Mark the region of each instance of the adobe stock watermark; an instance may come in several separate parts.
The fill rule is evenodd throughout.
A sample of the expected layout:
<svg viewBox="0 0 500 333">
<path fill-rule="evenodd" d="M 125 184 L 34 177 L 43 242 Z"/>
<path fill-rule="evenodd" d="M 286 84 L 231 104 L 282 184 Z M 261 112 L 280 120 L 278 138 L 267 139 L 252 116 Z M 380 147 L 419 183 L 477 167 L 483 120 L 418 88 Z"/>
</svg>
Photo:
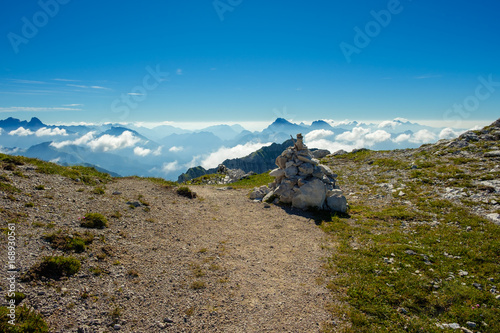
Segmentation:
<svg viewBox="0 0 500 333">
<path fill-rule="evenodd" d="M 294 119 L 295 115 L 296 114 L 289 114 L 286 106 L 284 106 L 282 110 L 282 111 L 278 109 L 274 108 L 273 111 L 274 114 L 279 118 L 290 120 Z"/>
<path fill-rule="evenodd" d="M 383 28 L 385 28 L 391 23 L 393 16 L 400 14 L 404 8 L 399 0 L 389 0 L 387 4 L 387 9 L 383 9 L 379 11 L 373 10 L 369 12 L 373 19 L 365 24 L 364 30 L 357 26 L 354 27 L 355 34 L 353 40 L 353 44 L 342 41 L 339 46 L 348 64 L 351 63 L 353 54 L 360 54 L 363 49 L 369 46 L 372 40 L 380 34 Z M 406 0 L 410 2 L 413 0 Z"/>
<path fill-rule="evenodd" d="M 60 12 L 60 5 L 68 4 L 72 0 L 39 0 L 38 5 L 41 9 L 32 15 L 31 20 L 24 16 L 21 19 L 23 24 L 19 35 L 13 32 L 8 32 L 7 37 L 15 53 L 19 54 L 19 46 L 22 44 L 26 44 L 38 34 L 40 29 L 44 27 L 49 23 L 50 19 L 55 17 Z"/>
<path fill-rule="evenodd" d="M 16 308 L 15 298 L 16 286 L 16 275 L 17 271 L 16 266 L 16 223 L 7 223 L 7 235 L 8 239 L 7 250 L 7 258 L 8 276 L 6 279 L 8 283 L 7 293 L 6 297 L 8 301 L 7 310 L 6 316 L 9 318 L 8 323 L 11 325 L 15 325 L 16 316 L 15 312 Z"/>
<path fill-rule="evenodd" d="M 220 21 L 224 21 L 225 17 L 224 16 L 226 12 L 233 12 L 236 7 L 240 5 L 243 1 L 244 0 L 214 0 L 212 4 L 220 20 Z"/>
<path fill-rule="evenodd" d="M 115 113 L 120 113 L 120 120 L 125 120 L 129 116 L 131 109 L 136 109 L 142 101 L 143 102 L 147 97 L 149 92 L 155 90 L 160 84 L 166 80 L 169 75 L 168 71 L 163 73 L 160 69 L 160 65 L 156 65 L 155 70 L 150 66 L 145 67 L 147 73 L 142 80 L 142 85 L 135 86 L 127 93 L 122 93 L 120 97 L 114 100 L 111 104 L 111 110 Z"/>
<path fill-rule="evenodd" d="M 453 107 L 445 111 L 443 115 L 443 120 L 448 121 L 455 121 L 454 126 L 459 128 L 462 122 L 462 121 L 470 117 L 471 114 L 479 109 L 481 102 L 483 102 L 490 98 L 496 91 L 499 86 L 500 88 L 500 82 L 493 81 L 493 75 L 490 73 L 487 79 L 482 76 L 478 77 L 479 84 L 475 87 L 474 93 L 468 96 L 460 103 L 453 104 Z"/>
</svg>

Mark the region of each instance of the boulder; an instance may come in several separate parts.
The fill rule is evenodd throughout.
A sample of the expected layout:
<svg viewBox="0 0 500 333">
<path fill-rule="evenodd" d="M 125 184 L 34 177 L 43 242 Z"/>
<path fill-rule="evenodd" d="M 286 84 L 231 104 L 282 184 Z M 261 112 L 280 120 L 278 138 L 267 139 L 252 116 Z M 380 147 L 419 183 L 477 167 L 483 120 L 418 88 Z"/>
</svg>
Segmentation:
<svg viewBox="0 0 500 333">
<path fill-rule="evenodd" d="M 313 163 L 312 160 L 312 158 L 308 156 L 301 155 L 297 155 L 297 159 L 303 162 L 308 163 Z"/>
<path fill-rule="evenodd" d="M 312 152 L 312 156 L 317 159 L 321 159 L 325 157 L 330 154 L 330 151 L 323 149 L 319 149 Z"/>
<path fill-rule="evenodd" d="M 326 199 L 327 208 L 330 210 L 335 212 L 346 213 L 347 211 L 348 206 L 347 205 L 347 201 L 341 190 L 333 190 L 328 192 L 328 195 Z"/>
<path fill-rule="evenodd" d="M 281 155 L 277 157 L 275 162 L 277 166 L 281 169 L 285 169 L 286 165 L 287 159 L 286 157 Z"/>
<path fill-rule="evenodd" d="M 314 179 L 301 187 L 300 187 L 294 196 L 292 200 L 292 206 L 301 209 L 314 208 L 318 208 L 322 210 L 326 195 L 326 190 L 324 184 L 318 179 Z"/>
<path fill-rule="evenodd" d="M 298 167 L 299 170 L 302 175 L 310 175 L 312 174 L 314 170 L 314 166 L 312 164 L 308 163 L 304 163 Z"/>
<path fill-rule="evenodd" d="M 289 167 L 284 170 L 285 172 L 285 176 L 288 178 L 295 176 L 298 174 L 298 168 L 294 166 L 290 166 L 292 167 Z"/>
<path fill-rule="evenodd" d="M 249 195 L 250 199 L 255 200 L 262 200 L 271 190 L 270 188 L 264 185 L 264 186 L 259 187 L 254 189 Z"/>
<path fill-rule="evenodd" d="M 273 177 L 280 178 L 285 176 L 285 170 L 278 168 L 273 170 L 268 174 Z"/>
</svg>

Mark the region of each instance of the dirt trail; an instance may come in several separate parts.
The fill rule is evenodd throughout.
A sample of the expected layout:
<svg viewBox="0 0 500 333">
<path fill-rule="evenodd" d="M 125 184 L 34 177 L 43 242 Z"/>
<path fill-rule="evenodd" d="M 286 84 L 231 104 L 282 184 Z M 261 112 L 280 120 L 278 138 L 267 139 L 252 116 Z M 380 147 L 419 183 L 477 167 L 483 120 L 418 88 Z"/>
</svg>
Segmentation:
<svg viewBox="0 0 500 333">
<path fill-rule="evenodd" d="M 82 261 L 82 267 L 75 276 L 51 282 L 19 282 L 19 289 L 27 295 L 24 303 L 32 306 L 45 317 L 53 332 L 108 332 L 116 330 L 123 332 L 319 332 L 322 326 L 332 320 L 325 307 L 332 301 L 323 276 L 324 256 L 329 254 L 321 248 L 326 236 L 306 214 L 296 214 L 277 206 L 251 202 L 247 197 L 248 190 L 220 190 L 213 187 L 192 187 L 199 198 L 190 199 L 180 196 L 173 190 L 140 179 L 118 179 L 106 185 L 105 194 L 95 195 L 93 186 L 85 186 L 56 175 L 44 175 L 25 169 L 26 178 L 15 178 L 13 183 L 24 191 L 14 200 L 1 199 L 6 211 L 22 213 L 26 216 L 18 228 L 20 245 L 18 249 L 19 265 L 24 272 L 48 255 L 74 255 Z M 42 235 L 62 229 L 64 233 L 84 233 L 78 220 L 87 212 L 99 212 L 109 217 L 109 229 L 91 230 L 96 236 L 94 242 L 81 254 L 65 253 L 50 247 Z M 133 210 L 129 203 L 135 201 L 144 203 Z M 45 184 L 45 191 L 34 190 L 36 184 Z M 33 207 L 26 207 L 25 202 L 33 202 Z"/>
<path fill-rule="evenodd" d="M 251 202 L 245 195 L 247 191 L 239 190 L 222 191 L 211 188 L 196 188 L 195 190 L 206 200 L 205 205 L 218 207 L 216 214 L 217 223 L 210 223 L 212 234 L 201 232 L 200 241 L 215 242 L 219 239 L 224 241 L 226 252 L 222 264 L 230 271 L 229 280 L 231 285 L 240 287 L 232 294 L 217 295 L 221 302 L 228 304 L 227 312 L 233 319 L 224 326 L 224 332 L 311 332 L 318 331 L 321 324 L 328 320 L 329 316 L 326 312 L 325 307 L 329 297 L 328 291 L 317 283 L 321 280 L 322 256 L 326 254 L 319 249 L 325 234 L 316 227 L 313 220 L 297 215 L 290 215 L 280 207 Z"/>
</svg>

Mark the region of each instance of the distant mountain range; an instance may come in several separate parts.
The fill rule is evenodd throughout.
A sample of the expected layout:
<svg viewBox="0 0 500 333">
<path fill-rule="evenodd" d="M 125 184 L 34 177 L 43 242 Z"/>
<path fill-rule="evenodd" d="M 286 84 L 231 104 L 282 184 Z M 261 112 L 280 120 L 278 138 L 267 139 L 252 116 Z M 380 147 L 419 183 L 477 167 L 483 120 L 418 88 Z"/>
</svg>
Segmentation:
<svg viewBox="0 0 500 333">
<path fill-rule="evenodd" d="M 270 156 L 282 149 L 291 136 L 302 132 L 309 147 L 327 149 L 333 152 L 340 149 L 349 150 L 366 147 L 375 150 L 417 147 L 424 143 L 431 143 L 443 138 L 449 139 L 458 136 L 465 129 L 435 128 L 397 118 L 376 124 L 369 124 L 352 121 L 337 122 L 328 120 L 316 120 L 309 124 L 301 123 L 294 123 L 279 117 L 262 131 L 249 131 L 239 125 L 229 125 L 221 124 L 194 131 L 167 125 L 148 128 L 132 124 L 75 125 L 49 125 L 34 117 L 29 120 L 20 120 L 12 117 L 0 121 L 0 151 L 4 153 L 34 157 L 64 165 L 82 164 L 90 164 L 118 175 L 127 176 L 131 175 L 160 177 L 172 180 L 184 172 L 189 176 L 197 172 L 206 172 L 223 162 L 230 168 L 238 168 L 248 171 L 262 172 L 275 166 Z"/>
</svg>

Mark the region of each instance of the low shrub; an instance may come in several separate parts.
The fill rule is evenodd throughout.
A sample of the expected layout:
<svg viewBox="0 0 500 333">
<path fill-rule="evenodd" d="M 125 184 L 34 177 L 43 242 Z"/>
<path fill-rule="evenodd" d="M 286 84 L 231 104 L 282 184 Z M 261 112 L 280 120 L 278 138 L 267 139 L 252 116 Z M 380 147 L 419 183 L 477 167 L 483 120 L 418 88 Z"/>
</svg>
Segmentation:
<svg viewBox="0 0 500 333">
<path fill-rule="evenodd" d="M 80 270 L 81 264 L 79 260 L 73 257 L 55 256 L 44 257 L 40 263 L 32 267 L 27 273 L 22 280 L 28 280 L 39 279 L 42 277 L 57 280 L 64 276 L 70 276 L 76 274 Z"/>
<path fill-rule="evenodd" d="M 17 333 L 44 333 L 49 331 L 48 325 L 44 320 L 41 314 L 37 313 L 31 308 L 25 305 L 15 308 L 15 324 L 11 325 L 8 321 L 12 319 L 9 317 L 10 309 L 6 307 L 0 307 L 0 332 Z"/>
<path fill-rule="evenodd" d="M 107 225 L 108 221 L 107 221 L 106 217 L 99 213 L 87 213 L 83 219 L 81 221 L 80 225 L 83 227 L 87 228 L 91 228 L 102 229 L 107 227 Z"/>
</svg>

